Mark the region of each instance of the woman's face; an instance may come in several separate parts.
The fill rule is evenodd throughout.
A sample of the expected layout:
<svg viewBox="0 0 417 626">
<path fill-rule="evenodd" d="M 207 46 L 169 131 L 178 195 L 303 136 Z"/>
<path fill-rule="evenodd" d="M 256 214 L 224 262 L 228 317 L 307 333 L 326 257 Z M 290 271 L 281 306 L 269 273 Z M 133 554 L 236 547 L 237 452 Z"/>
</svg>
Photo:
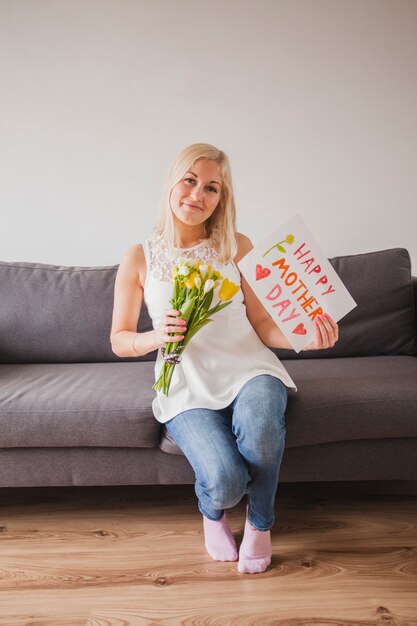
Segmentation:
<svg viewBox="0 0 417 626">
<path fill-rule="evenodd" d="M 170 199 L 170 205 L 175 217 L 183 223 L 192 226 L 196 226 L 202 224 L 211 216 L 219 202 L 222 180 L 219 166 L 216 161 L 209 159 L 201 159 L 196 161 L 184 175 L 180 181 L 172 188 Z"/>
</svg>

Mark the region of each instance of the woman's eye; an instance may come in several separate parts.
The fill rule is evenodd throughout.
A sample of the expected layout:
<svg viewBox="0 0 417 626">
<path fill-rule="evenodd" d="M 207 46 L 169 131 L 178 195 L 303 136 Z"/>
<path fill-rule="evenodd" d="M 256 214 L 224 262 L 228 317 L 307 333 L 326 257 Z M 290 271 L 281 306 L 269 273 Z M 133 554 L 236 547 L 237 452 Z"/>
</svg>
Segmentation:
<svg viewBox="0 0 417 626">
<path fill-rule="evenodd" d="M 213 186 L 209 186 L 208 188 L 209 190 L 214 192 L 217 193 L 217 189 L 212 187 Z M 185 181 L 186 182 L 190 182 L 188 181 L 194 182 L 196 181 L 192 178 L 188 178 L 184 179 Z"/>
</svg>

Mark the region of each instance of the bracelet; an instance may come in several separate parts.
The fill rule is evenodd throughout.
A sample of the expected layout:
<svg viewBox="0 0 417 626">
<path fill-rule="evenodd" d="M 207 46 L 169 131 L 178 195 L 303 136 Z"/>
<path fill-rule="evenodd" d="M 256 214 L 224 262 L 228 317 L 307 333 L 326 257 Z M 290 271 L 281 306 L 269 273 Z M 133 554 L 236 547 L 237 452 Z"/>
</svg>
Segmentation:
<svg viewBox="0 0 417 626">
<path fill-rule="evenodd" d="M 136 351 L 135 346 L 135 340 L 137 336 L 137 334 L 136 332 L 133 338 L 132 347 L 134 351 L 138 356 L 142 356 Z"/>
</svg>

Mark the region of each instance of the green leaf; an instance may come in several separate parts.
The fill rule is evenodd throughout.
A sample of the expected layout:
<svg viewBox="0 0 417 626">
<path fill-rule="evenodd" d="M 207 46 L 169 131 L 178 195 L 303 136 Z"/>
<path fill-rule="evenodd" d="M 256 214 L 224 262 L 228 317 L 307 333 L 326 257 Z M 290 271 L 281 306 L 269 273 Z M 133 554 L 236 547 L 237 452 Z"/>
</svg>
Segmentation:
<svg viewBox="0 0 417 626">
<path fill-rule="evenodd" d="M 204 308 L 208 308 L 206 309 L 208 310 L 212 302 L 213 298 L 213 294 L 214 290 L 212 288 L 206 295 L 206 297 L 204 303 Z"/>
<path fill-rule="evenodd" d="M 195 296 L 191 298 L 186 299 L 180 310 L 181 314 L 181 316 L 188 324 L 188 321 L 190 317 L 194 307 L 197 296 Z"/>
</svg>

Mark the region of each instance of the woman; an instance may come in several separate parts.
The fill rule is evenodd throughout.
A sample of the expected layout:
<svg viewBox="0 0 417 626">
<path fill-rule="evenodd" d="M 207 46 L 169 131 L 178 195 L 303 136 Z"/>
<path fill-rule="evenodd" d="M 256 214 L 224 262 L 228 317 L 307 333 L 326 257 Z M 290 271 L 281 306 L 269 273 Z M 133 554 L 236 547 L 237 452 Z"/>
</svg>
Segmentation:
<svg viewBox="0 0 417 626">
<path fill-rule="evenodd" d="M 187 328 L 178 311 L 169 308 L 172 289 L 172 268 L 179 257 L 199 259 L 212 265 L 241 288 L 232 301 L 192 338 L 174 371 L 168 396 L 159 391 L 152 405 L 155 418 L 164 424 L 193 467 L 196 477 L 195 490 L 202 515 L 206 549 L 214 560 L 231 561 L 238 560 L 238 571 L 249 573 L 263 572 L 272 562 L 270 530 L 274 523 L 274 505 L 285 441 L 285 413 L 289 388 L 298 391 L 296 386 L 278 358 L 268 347 L 293 349 L 238 270 L 237 262 L 253 248 L 250 238 L 236 231 L 235 206 L 229 160 L 224 152 L 209 144 L 198 143 L 186 147 L 173 162 L 167 176 L 158 224 L 149 238 L 127 250 L 117 271 L 111 338 L 112 350 L 121 357 L 140 356 L 159 349 L 154 372 L 158 377 L 163 360 L 161 348 L 168 342 L 176 342 L 185 336 Z M 235 541 L 227 522 L 225 509 L 235 506 L 248 493 L 247 515 L 242 543 L 238 554 Z M 330 317 L 316 318 L 316 337 L 307 349 L 332 348 L 338 339 L 338 326 Z M 143 298 L 147 305 L 155 330 L 136 333 Z"/>
</svg>

